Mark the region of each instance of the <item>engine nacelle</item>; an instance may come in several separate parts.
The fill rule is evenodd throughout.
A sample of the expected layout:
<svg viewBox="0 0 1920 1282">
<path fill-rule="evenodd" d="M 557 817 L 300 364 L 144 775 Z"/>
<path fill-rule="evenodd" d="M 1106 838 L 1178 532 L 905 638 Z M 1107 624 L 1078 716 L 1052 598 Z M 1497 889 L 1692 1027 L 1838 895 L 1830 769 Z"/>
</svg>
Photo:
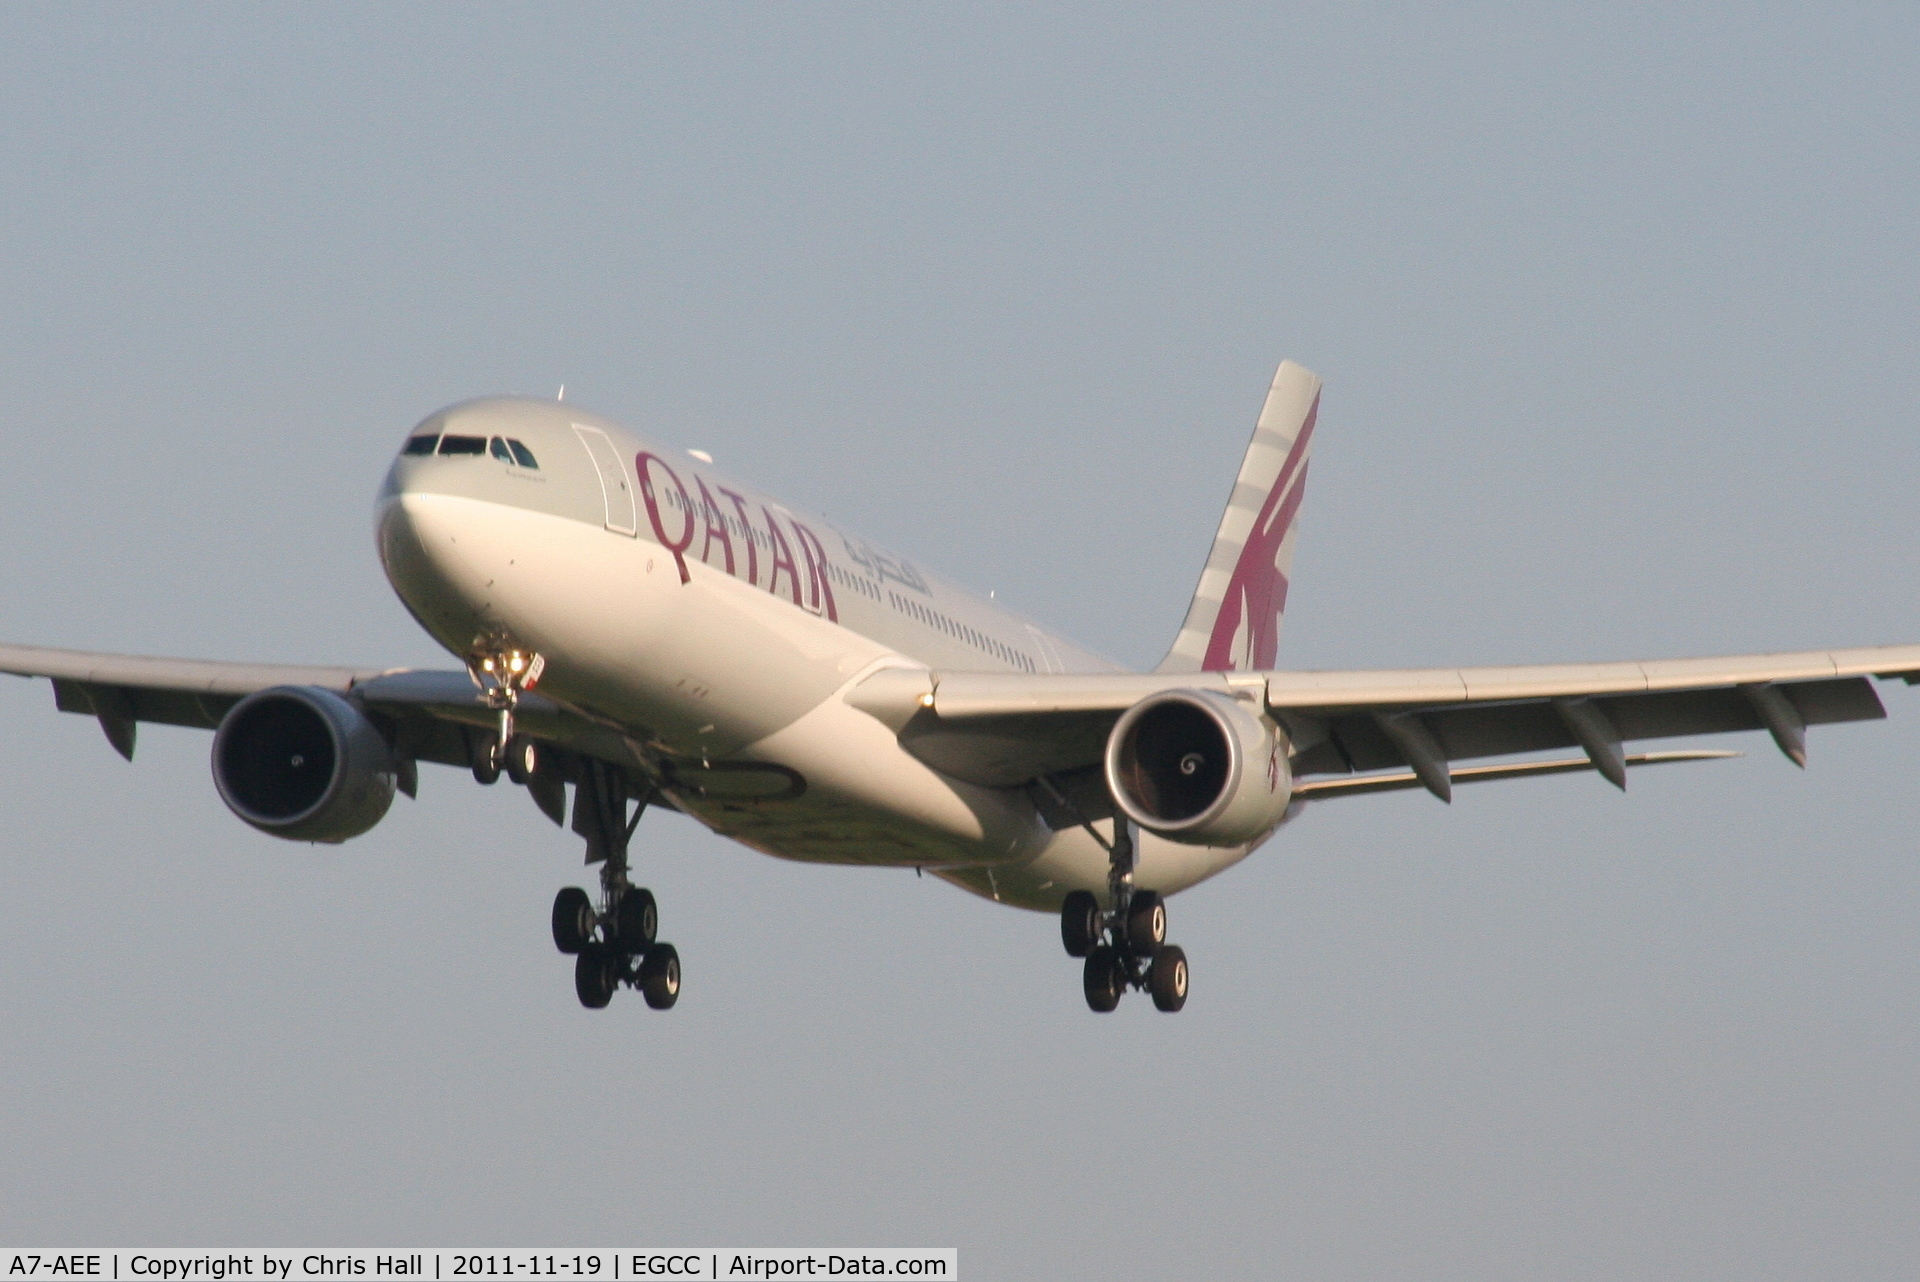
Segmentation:
<svg viewBox="0 0 1920 1282">
<path fill-rule="evenodd" d="M 1202 690 L 1174 690 L 1148 696 L 1123 713 L 1110 734 L 1105 757 L 1106 780 L 1120 809 L 1143 828 L 1176 842 L 1209 846 L 1237 846 L 1261 839 L 1284 819 L 1291 797 L 1291 777 L 1286 739 L 1270 719 L 1224 693 Z"/>
<path fill-rule="evenodd" d="M 223 802 L 243 821 L 270 835 L 296 841 L 338 843 L 368 831 L 387 813 L 397 787 L 396 761 L 382 733 L 354 703 L 329 689 L 283 685 L 251 694 L 230 709 L 217 730 L 212 750 L 212 773 Z"/>
</svg>

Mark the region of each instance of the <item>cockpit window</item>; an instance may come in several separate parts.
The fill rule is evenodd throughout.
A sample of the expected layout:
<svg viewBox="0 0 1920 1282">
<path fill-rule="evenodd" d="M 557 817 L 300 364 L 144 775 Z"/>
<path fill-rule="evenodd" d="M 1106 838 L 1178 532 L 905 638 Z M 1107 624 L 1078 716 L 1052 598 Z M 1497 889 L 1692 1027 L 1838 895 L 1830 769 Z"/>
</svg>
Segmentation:
<svg viewBox="0 0 1920 1282">
<path fill-rule="evenodd" d="M 538 464 L 532 451 L 520 441 L 516 439 L 509 439 L 507 443 L 510 447 L 515 459 L 520 466 L 531 469 L 538 469 Z"/>
<path fill-rule="evenodd" d="M 494 457 L 512 463 L 513 459 L 505 441 L 498 437 L 493 437 L 490 442 L 489 453 Z"/>
<path fill-rule="evenodd" d="M 453 455 L 485 455 L 487 446 L 487 438 L 476 436 L 445 435 L 440 440 L 438 452 L 441 456 Z"/>
<path fill-rule="evenodd" d="M 402 452 L 406 455 L 420 456 L 433 454 L 438 438 L 436 434 L 412 436 L 407 442 Z"/>
</svg>

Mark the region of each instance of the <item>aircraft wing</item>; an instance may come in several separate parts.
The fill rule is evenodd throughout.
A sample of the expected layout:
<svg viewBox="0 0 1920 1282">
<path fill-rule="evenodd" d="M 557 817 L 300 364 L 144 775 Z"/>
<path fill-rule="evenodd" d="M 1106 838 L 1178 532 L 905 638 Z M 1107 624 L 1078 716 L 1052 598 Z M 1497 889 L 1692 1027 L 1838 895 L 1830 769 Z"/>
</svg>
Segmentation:
<svg viewBox="0 0 1920 1282">
<path fill-rule="evenodd" d="M 944 772 L 987 785 L 1016 786 L 1044 774 L 1068 774 L 1098 765 L 1114 719 L 1139 699 L 1166 689 L 1208 688 L 1259 701 L 1289 731 L 1296 777 L 1410 769 L 1418 783 L 1449 798 L 1453 761 L 1579 748 L 1592 768 L 1624 787 L 1627 741 L 1766 729 L 1787 756 L 1804 765 L 1806 727 L 1885 717 L 1871 677 L 1920 682 L 1920 645 L 1874 648 L 1597 664 L 1400 670 L 1221 672 L 1133 674 L 998 674 L 884 669 L 850 693 L 849 701 L 894 725 L 908 749 Z"/>
<path fill-rule="evenodd" d="M 487 730 L 496 716 L 464 670 L 369 669 L 241 663 L 109 654 L 36 647 L 0 646 L 0 673 L 52 679 L 58 709 L 96 717 L 114 749 L 131 760 L 140 721 L 214 730 L 229 710 L 248 694 L 280 685 L 316 686 L 347 694 L 391 726 L 397 751 L 409 758 L 465 767 L 470 759 L 465 729 Z M 614 733 L 534 693 L 523 695 L 518 720 L 533 733 L 605 759 L 624 762 L 632 756 Z"/>
<path fill-rule="evenodd" d="M 96 716 L 111 743 L 124 757 L 132 757 L 138 721 L 213 729 L 233 705 L 249 693 L 279 685 L 309 685 L 345 692 L 381 673 L 348 668 L 234 663 L 95 653 L 39 647 L 0 646 L 0 673 L 52 679 L 59 710 Z"/>
<path fill-rule="evenodd" d="M 1623 787 L 1626 767 L 1676 759 L 1672 754 L 1626 755 L 1628 741 L 1765 729 L 1787 756 L 1804 765 L 1806 727 L 1885 717 L 1870 677 L 1920 683 L 1920 645 L 1602 664 L 1397 670 L 1080 674 L 940 672 L 901 667 L 883 669 L 849 692 L 848 701 L 894 727 L 906 749 L 949 775 L 990 786 L 1024 786 L 1040 776 L 1091 776 L 1116 718 L 1139 699 L 1169 689 L 1208 688 L 1258 701 L 1289 730 L 1296 777 L 1346 776 L 1341 787 L 1304 787 L 1300 795 L 1351 795 L 1410 785 L 1374 772 L 1411 771 L 1412 781 L 1448 798 L 1452 781 L 1594 769 Z M 0 646 L 0 672 L 52 679 L 59 709 L 96 717 L 114 748 L 131 758 L 138 721 L 212 729 L 245 694 L 279 685 L 319 686 L 347 693 L 393 725 L 397 750 L 414 759 L 464 766 L 469 759 L 467 729 L 486 730 L 494 716 L 463 671 L 264 665 Z M 618 732 L 535 694 L 524 696 L 518 718 L 532 733 L 611 762 L 631 757 Z M 1587 760 L 1462 771 L 1452 761 L 1579 748 Z"/>
</svg>

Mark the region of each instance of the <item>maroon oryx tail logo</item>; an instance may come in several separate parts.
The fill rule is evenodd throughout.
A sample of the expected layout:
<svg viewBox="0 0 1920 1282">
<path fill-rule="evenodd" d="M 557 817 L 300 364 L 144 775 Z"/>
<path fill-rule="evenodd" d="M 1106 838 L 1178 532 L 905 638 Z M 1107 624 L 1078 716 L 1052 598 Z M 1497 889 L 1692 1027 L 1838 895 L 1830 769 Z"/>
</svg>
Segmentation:
<svg viewBox="0 0 1920 1282">
<path fill-rule="evenodd" d="M 1283 543 L 1295 522 L 1304 489 L 1307 452 L 1316 421 L 1319 397 L 1317 393 L 1299 432 L 1263 504 L 1237 560 L 1211 633 L 1201 669 L 1208 671 L 1271 668 L 1276 661 L 1280 616 L 1285 606 L 1289 580 L 1277 565 Z"/>
</svg>

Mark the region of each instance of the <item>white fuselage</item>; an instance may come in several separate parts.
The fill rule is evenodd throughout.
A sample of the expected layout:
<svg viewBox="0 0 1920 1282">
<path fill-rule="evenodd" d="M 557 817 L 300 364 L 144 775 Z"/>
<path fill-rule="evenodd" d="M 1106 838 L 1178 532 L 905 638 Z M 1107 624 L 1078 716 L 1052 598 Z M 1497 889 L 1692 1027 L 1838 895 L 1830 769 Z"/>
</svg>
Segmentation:
<svg viewBox="0 0 1920 1282">
<path fill-rule="evenodd" d="M 1117 667 L 812 515 L 800 514 L 727 478 L 706 461 L 650 443 L 615 424 L 562 403 L 500 398 L 457 405 L 426 420 L 414 435 L 514 440 L 530 451 L 537 467 L 488 453 L 401 455 L 382 489 L 376 521 L 383 564 L 398 595 L 438 642 L 462 657 L 484 636 L 505 636 L 547 658 L 539 693 L 622 736 L 637 763 L 668 778 L 672 802 L 713 830 L 775 856 L 824 862 L 918 867 L 1001 902 L 1052 909 L 1069 889 L 1105 890 L 1108 856 L 1084 828 L 1049 829 L 1024 789 L 984 787 L 942 774 L 903 749 L 893 728 L 844 701 L 845 693 L 885 666 L 995 672 L 1115 671 Z M 1251 849 L 1190 847 L 1143 834 L 1137 882 L 1170 894 L 1230 866 Z"/>
</svg>

